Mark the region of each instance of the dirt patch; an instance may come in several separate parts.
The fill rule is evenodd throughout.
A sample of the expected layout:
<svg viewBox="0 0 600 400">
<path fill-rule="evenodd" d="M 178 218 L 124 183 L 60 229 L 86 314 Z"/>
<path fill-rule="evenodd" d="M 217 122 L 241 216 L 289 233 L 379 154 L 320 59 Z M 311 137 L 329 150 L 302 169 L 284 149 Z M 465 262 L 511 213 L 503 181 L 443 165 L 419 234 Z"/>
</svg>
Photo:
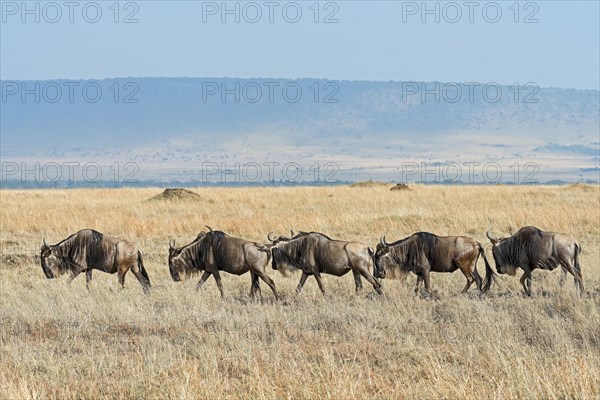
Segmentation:
<svg viewBox="0 0 600 400">
<path fill-rule="evenodd" d="M 178 201 L 183 200 L 188 201 L 192 200 L 193 201 L 201 200 L 201 196 L 198 194 L 189 190 L 181 188 L 166 188 L 162 193 L 154 196 L 148 200 L 152 201 L 163 200 L 170 201 L 174 200 Z"/>
<path fill-rule="evenodd" d="M 410 188 L 407 184 L 401 183 L 399 183 L 394 186 L 390 188 L 390 191 L 411 191 L 414 189 Z"/>
</svg>

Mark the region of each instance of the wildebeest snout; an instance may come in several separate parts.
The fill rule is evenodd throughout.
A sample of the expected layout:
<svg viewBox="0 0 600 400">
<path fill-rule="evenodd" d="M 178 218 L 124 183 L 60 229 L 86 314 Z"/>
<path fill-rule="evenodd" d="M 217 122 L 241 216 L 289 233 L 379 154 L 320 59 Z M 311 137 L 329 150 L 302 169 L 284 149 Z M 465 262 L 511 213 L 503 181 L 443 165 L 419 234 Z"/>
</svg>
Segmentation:
<svg viewBox="0 0 600 400">
<path fill-rule="evenodd" d="M 49 268 L 45 259 L 45 258 L 42 257 L 41 260 L 41 266 L 45 276 L 46 276 L 47 279 L 51 279 L 55 278 L 55 276 L 51 269 Z"/>
</svg>

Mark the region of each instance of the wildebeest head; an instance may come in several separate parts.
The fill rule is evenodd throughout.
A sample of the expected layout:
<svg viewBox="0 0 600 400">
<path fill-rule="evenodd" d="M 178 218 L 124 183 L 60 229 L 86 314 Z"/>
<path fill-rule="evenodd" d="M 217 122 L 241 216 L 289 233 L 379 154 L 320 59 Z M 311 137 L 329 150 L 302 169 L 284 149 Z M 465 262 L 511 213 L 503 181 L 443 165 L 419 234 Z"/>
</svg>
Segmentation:
<svg viewBox="0 0 600 400">
<path fill-rule="evenodd" d="M 175 245 L 175 240 L 173 239 L 169 244 L 169 251 L 168 262 L 170 275 L 175 282 L 185 280 L 193 275 L 198 273 L 198 271 L 190 266 L 194 262 L 190 258 L 189 251 L 184 252 L 188 247 L 206 238 L 211 239 L 206 236 L 216 234 L 209 226 L 210 232 L 209 234 L 203 231 L 201 231 L 191 244 L 178 248 Z"/>
<path fill-rule="evenodd" d="M 169 254 L 168 259 L 169 271 L 173 281 L 178 282 L 181 280 L 181 275 L 185 276 L 185 266 L 180 257 L 183 248 L 179 248 L 179 249 L 175 247 L 175 240 L 173 239 L 169 244 Z"/>
<path fill-rule="evenodd" d="M 506 240 L 509 238 L 498 238 L 490 234 L 491 230 L 487 230 L 486 234 L 492 245 L 492 254 L 495 262 L 496 268 L 498 274 L 508 274 L 515 277 L 517 268 L 510 260 Z"/>
<path fill-rule="evenodd" d="M 56 246 L 48 245 L 44 239 L 43 243 L 40 250 L 41 267 L 45 275 L 48 279 L 58 278 L 63 273 L 66 268 L 65 264 L 65 260 L 58 254 L 56 250 Z"/>
<path fill-rule="evenodd" d="M 373 257 L 374 267 L 374 274 L 373 274 L 375 278 L 382 279 L 386 277 L 386 270 L 388 270 L 392 267 L 393 261 L 390 254 L 390 249 L 389 245 L 385 241 L 385 237 L 383 237 L 377 245 L 375 253 Z"/>
<path fill-rule="evenodd" d="M 384 236 L 380 241 L 373 256 L 374 272 L 374 277 L 381 279 L 388 277 L 394 278 L 398 278 L 401 280 L 405 280 L 409 272 L 408 266 L 406 265 L 407 255 L 409 251 L 410 241 L 412 237 L 391 243 L 387 243 Z"/>
</svg>

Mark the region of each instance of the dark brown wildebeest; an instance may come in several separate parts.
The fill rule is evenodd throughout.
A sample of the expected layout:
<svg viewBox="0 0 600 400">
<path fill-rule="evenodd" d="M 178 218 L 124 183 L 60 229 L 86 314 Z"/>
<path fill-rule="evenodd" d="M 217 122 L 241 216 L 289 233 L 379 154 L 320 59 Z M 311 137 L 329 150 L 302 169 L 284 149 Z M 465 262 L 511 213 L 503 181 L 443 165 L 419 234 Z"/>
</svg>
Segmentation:
<svg viewBox="0 0 600 400">
<path fill-rule="evenodd" d="M 224 294 L 223 287 L 219 271 L 223 271 L 240 276 L 250 270 L 252 283 L 250 294 L 253 298 L 258 291 L 260 295 L 259 278 L 266 282 L 272 290 L 277 300 L 280 298 L 273 281 L 266 273 L 266 267 L 270 259 L 270 251 L 263 245 L 240 238 L 232 237 L 221 231 L 214 231 L 209 227 L 209 233 L 201 232 L 193 242 L 177 249 L 173 240 L 169 245 L 169 269 L 172 279 L 177 282 L 181 280 L 181 275 L 190 273 L 190 271 L 204 271 L 196 287 L 199 290 L 212 273 L 223 298 Z"/>
<path fill-rule="evenodd" d="M 270 246 L 273 257 L 272 264 L 274 270 L 283 270 L 290 267 L 299 269 L 303 272 L 295 293 L 300 293 L 306 280 L 309 276 L 314 275 L 321 291 L 325 296 L 325 291 L 321 277 L 321 273 L 342 276 L 352 270 L 357 293 L 362 287 L 361 275 L 373 285 L 377 293 L 382 294 L 381 285 L 369 272 L 373 253 L 368 246 L 355 242 L 334 240 L 321 233 L 313 232 L 301 232 L 294 236 L 292 231 L 292 236 L 273 239 L 268 234 L 267 239 L 271 242 Z"/>
<path fill-rule="evenodd" d="M 487 292 L 490 288 L 493 281 L 493 271 L 487 260 L 484 250 L 480 243 L 467 236 L 454 236 L 442 237 L 426 232 L 420 232 L 392 243 L 387 243 L 383 237 L 378 245 L 374 258 L 375 264 L 375 278 L 385 278 L 387 269 L 397 268 L 404 277 L 410 272 L 417 274 L 417 283 L 415 293 L 419 292 L 421 282 L 425 282 L 425 290 L 431 294 L 430 272 L 453 272 L 459 268 L 468 280 L 461 293 L 466 293 L 474 281 L 481 293 Z M 486 277 L 482 280 L 476 268 L 476 264 L 481 254 L 485 262 Z"/>
<path fill-rule="evenodd" d="M 95 269 L 113 274 L 117 271 L 120 285 L 124 287 L 125 274 L 130 269 L 142 285 L 144 292 L 148 292 L 149 287 L 151 287 L 150 280 L 144 266 L 142 252 L 134 243 L 119 239 L 106 236 L 99 232 L 89 229 L 85 229 L 77 232 L 55 245 L 48 245 L 44 238 L 44 243 L 41 247 L 41 265 L 45 276 L 50 280 L 70 271 L 70 276 L 67 281 L 68 284 L 82 272 L 86 272 L 86 286 L 88 290 L 92 279 L 92 270 Z"/>
<path fill-rule="evenodd" d="M 552 270 L 560 266 L 561 270 L 560 287 L 564 285 L 567 271 L 573 275 L 577 292 L 583 295 L 584 289 L 581 267 L 579 261 L 581 246 L 573 239 L 563 234 L 551 232 L 545 232 L 532 226 L 522 228 L 509 237 L 501 238 L 492 237 L 489 230 L 486 234 L 493 246 L 492 251 L 498 273 L 515 276 L 518 268 L 523 269 L 524 273 L 520 279 L 521 283 L 526 294 L 531 296 L 531 272 L 537 268 L 547 270 Z"/>
</svg>

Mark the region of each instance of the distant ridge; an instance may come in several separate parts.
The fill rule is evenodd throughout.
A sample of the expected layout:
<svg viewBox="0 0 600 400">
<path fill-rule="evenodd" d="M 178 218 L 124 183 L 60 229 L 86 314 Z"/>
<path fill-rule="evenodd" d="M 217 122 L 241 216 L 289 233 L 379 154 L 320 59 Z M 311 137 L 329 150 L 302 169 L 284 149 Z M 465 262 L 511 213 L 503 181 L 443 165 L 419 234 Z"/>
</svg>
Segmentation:
<svg viewBox="0 0 600 400">
<path fill-rule="evenodd" d="M 207 163 L 215 163 L 227 170 L 253 162 L 297 163 L 308 172 L 314 163 L 334 163 L 345 175 L 336 174 L 341 180 L 356 181 L 370 179 L 404 181 L 398 175 L 404 162 L 498 162 L 507 168 L 515 162 L 536 162 L 541 178 L 570 181 L 596 179 L 600 158 L 600 91 L 466 83 L 410 82 L 331 81 L 321 79 L 149 78 L 120 78 L 116 79 L 68 81 L 2 81 L 1 154 L 3 162 L 65 161 L 94 162 L 107 166 L 114 162 L 134 163 L 140 168 L 137 176 L 149 179 L 193 181 L 203 178 Z"/>
</svg>

